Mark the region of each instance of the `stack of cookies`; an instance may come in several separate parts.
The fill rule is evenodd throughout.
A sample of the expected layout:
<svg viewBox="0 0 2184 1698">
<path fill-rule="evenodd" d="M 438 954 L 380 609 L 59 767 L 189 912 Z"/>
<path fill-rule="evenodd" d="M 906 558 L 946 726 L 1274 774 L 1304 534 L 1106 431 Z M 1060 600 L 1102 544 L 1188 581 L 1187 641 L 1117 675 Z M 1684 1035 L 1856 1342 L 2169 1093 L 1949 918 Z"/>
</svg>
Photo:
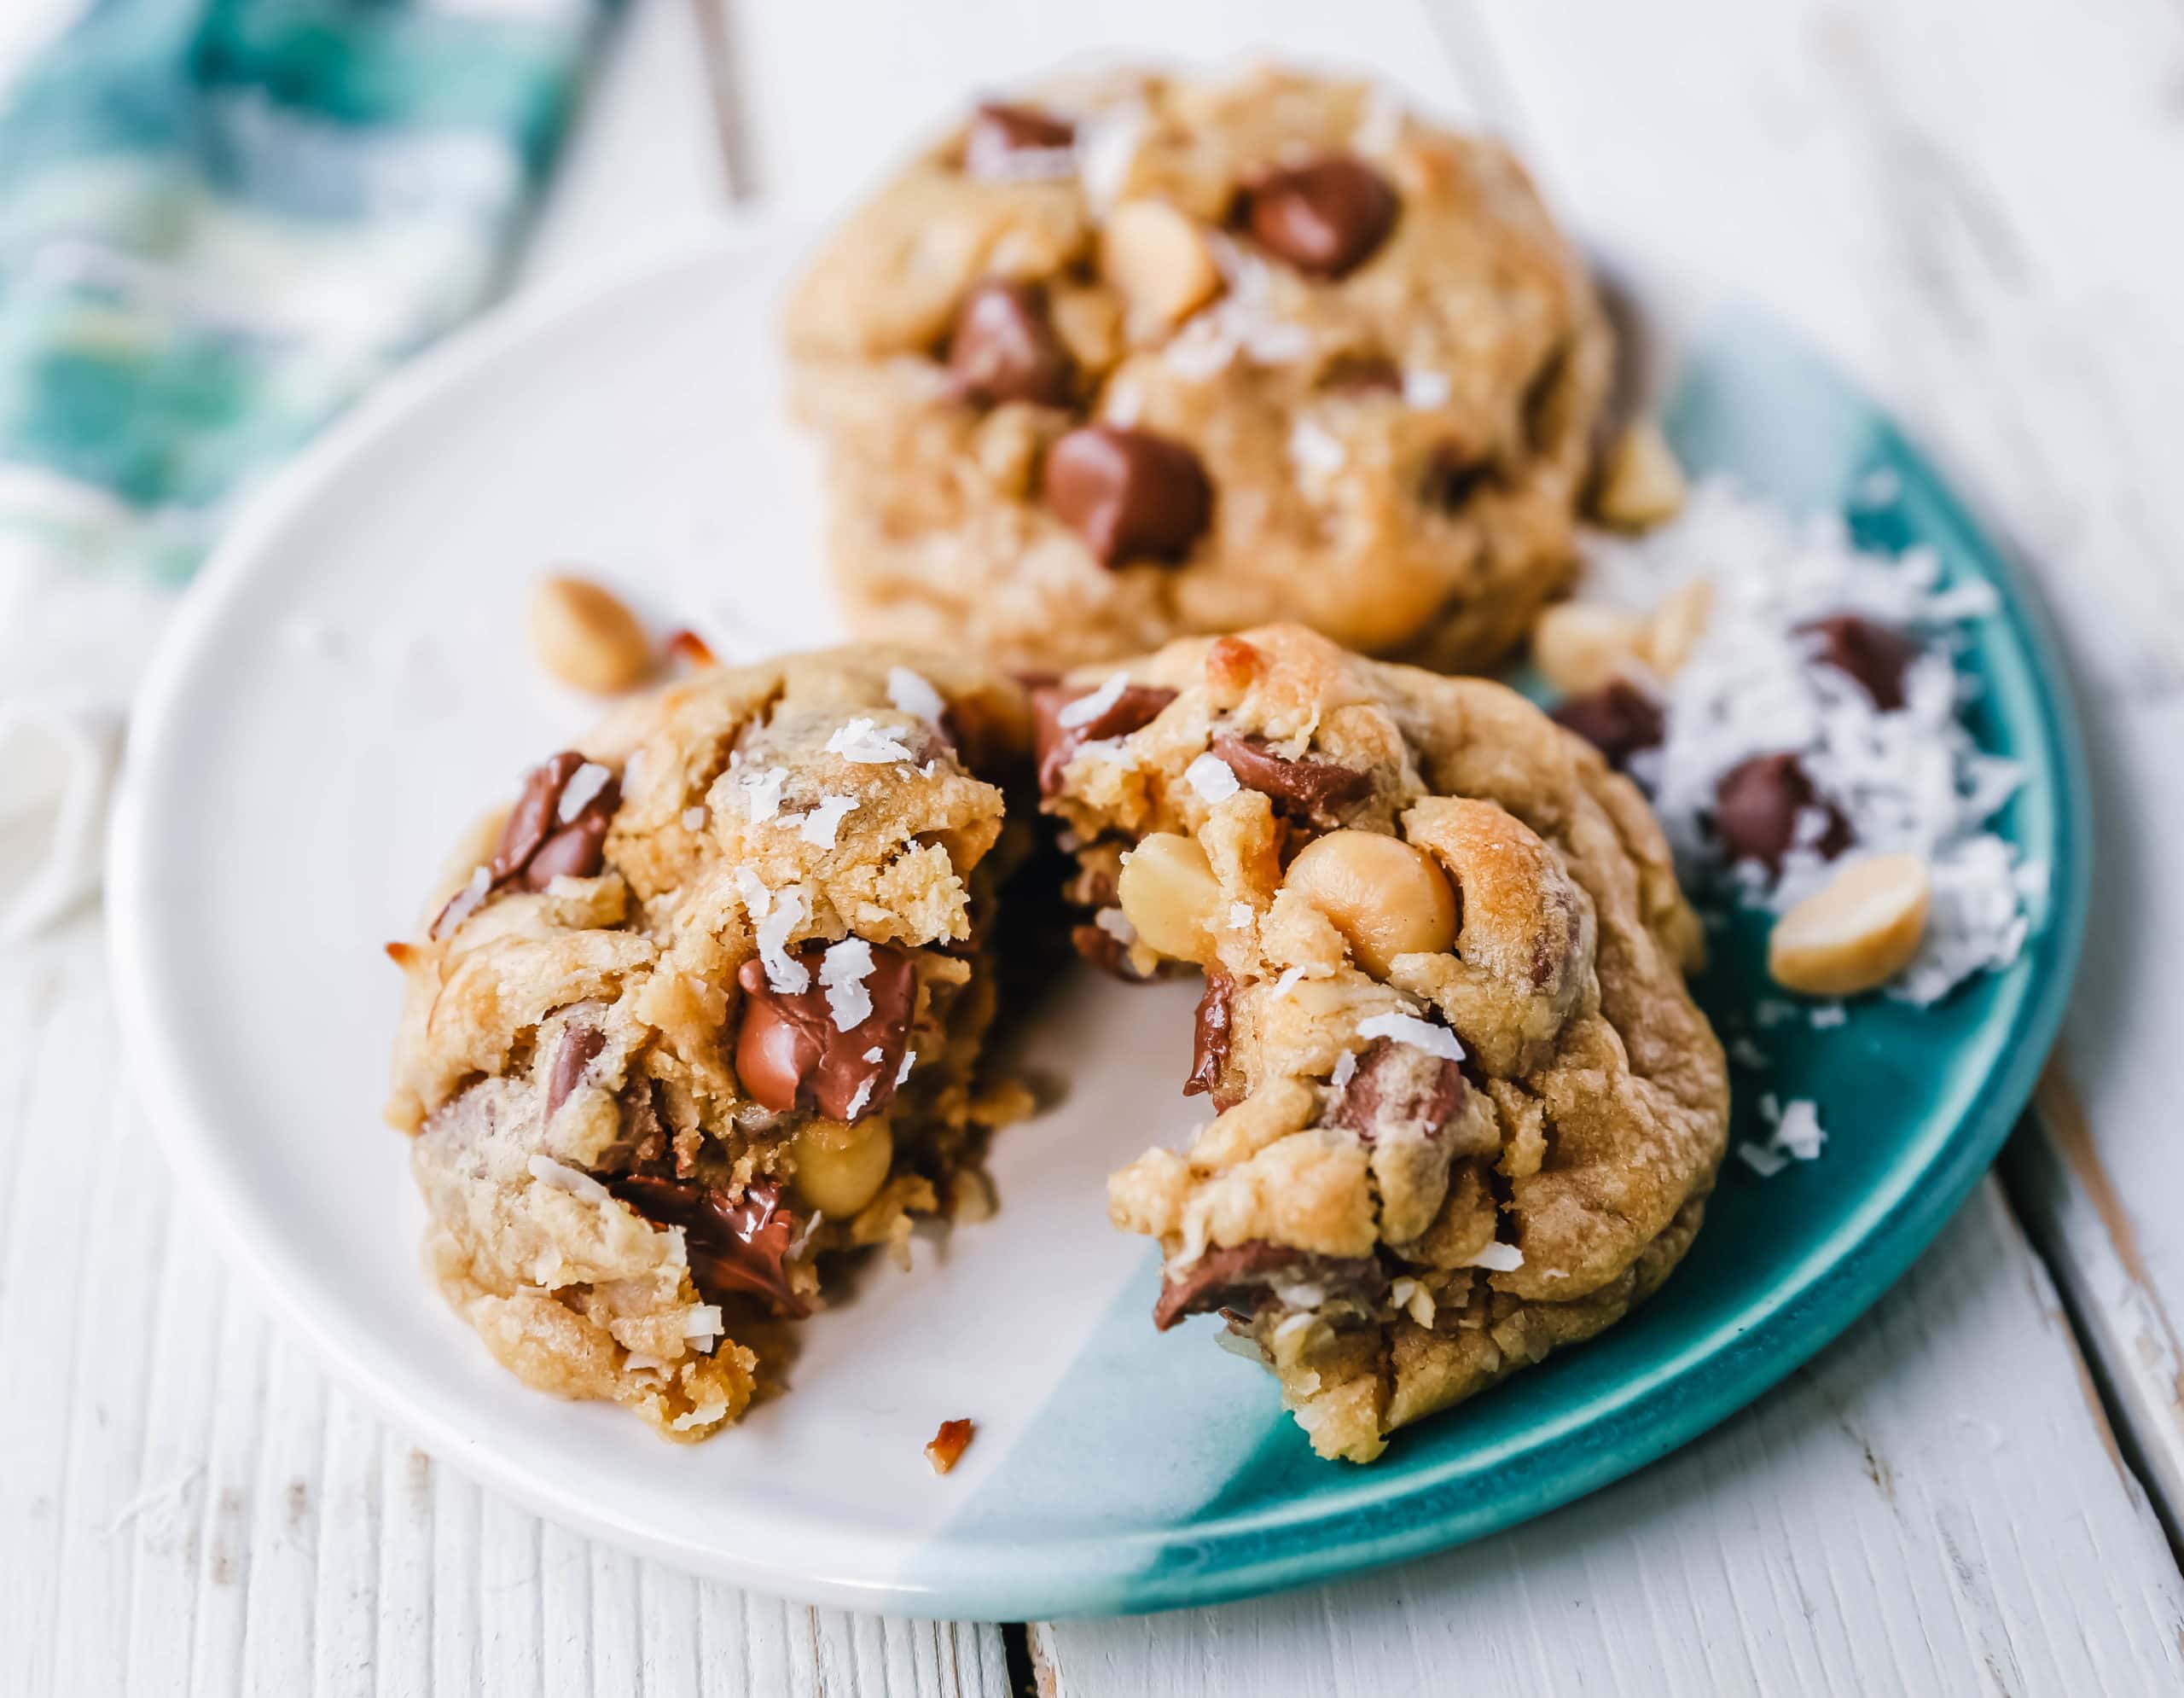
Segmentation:
<svg viewBox="0 0 2184 1698">
<path fill-rule="evenodd" d="M 670 1437 L 699 1438 L 735 1418 L 765 1379 L 761 1323 L 816 1307 L 834 1258 L 905 1241 L 914 1216 L 985 1212 L 985 1141 L 1029 1099 L 980 1067 L 996 994 L 996 916 L 1063 858 L 1078 951 L 1125 980 L 1202 974 L 1190 1094 L 1212 1111 L 1186 1151 L 1150 1150 L 1110 1182 L 1113 1219 L 1163 1247 L 1158 1327 L 1211 1312 L 1263 1357 L 1321 1454 L 1368 1461 L 1391 1433 L 1612 1323 L 1668 1275 L 1695 1233 L 1727 1135 L 1723 1055 L 1685 986 L 1700 933 L 1645 800 L 1595 750 L 1497 683 L 1449 675 L 1502 657 L 1568 583 L 1612 352 L 1585 272 L 1506 153 L 1420 123 L 1368 87 L 1266 70 L 1223 80 L 1112 75 L 979 108 L 847 219 L 795 291 L 786 324 L 799 409 L 828 458 L 835 580 L 864 647 L 696 675 L 623 705 L 590 739 L 539 765 L 455 859 L 415 939 L 393 947 L 409 980 L 391 1117 L 415 1137 L 435 1278 L 502 1362 L 535 1387 L 624 1403 Z"/>
</svg>

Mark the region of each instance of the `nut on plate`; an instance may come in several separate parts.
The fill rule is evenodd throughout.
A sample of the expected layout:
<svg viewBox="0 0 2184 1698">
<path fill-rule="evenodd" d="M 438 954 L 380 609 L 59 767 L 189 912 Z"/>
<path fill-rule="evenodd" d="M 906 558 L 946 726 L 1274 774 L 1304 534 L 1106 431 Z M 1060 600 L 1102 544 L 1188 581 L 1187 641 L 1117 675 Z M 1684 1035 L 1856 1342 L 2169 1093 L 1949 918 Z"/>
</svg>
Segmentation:
<svg viewBox="0 0 2184 1698">
<path fill-rule="evenodd" d="M 1769 939 L 1769 974 L 1785 988 L 1810 996 L 1847 996 L 1875 988 L 1909 963 L 1917 952 L 1926 924 L 1931 900 L 1931 876 L 1926 863 L 1917 855 L 1897 853 L 1862 859 L 1840 871 L 1826 885 L 1779 918 Z"/>
<path fill-rule="evenodd" d="M 1605 456 L 1592 497 L 1593 513 L 1601 522 L 1618 529 L 1641 532 L 1666 522 L 1681 511 L 1687 494 L 1687 484 L 1679 462 L 1658 427 L 1648 420 L 1629 426 Z"/>
<path fill-rule="evenodd" d="M 1642 664 L 1647 621 L 1626 609 L 1602 603 L 1577 601 L 1553 604 L 1541 613 L 1532 636 L 1532 660 L 1550 686 L 1561 693 L 1573 695 L 1594 691 Z"/>
<path fill-rule="evenodd" d="M 552 677 L 568 686 L 595 694 L 615 694 L 643 683 L 653 667 L 653 646 L 642 624 L 626 604 L 606 587 L 580 577 L 556 574 L 540 579 L 531 594 L 528 612 L 528 634 L 534 657 Z"/>
</svg>

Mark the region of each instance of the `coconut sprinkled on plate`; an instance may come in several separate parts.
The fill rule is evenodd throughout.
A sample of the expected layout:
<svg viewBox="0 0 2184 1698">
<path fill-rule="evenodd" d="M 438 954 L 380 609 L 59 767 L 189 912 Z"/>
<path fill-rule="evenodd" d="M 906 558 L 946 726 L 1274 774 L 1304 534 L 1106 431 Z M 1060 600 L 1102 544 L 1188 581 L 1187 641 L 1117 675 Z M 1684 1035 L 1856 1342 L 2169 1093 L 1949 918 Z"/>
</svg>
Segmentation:
<svg viewBox="0 0 2184 1698">
<path fill-rule="evenodd" d="M 1969 975 L 2017 958 L 2042 880 L 1989 825 L 2024 779 L 2018 764 L 1982 753 L 1959 715 L 1972 687 L 1955 662 L 1970 624 L 1999 612 L 1999 598 L 1984 583 L 1946 584 L 1940 557 L 1925 548 L 1891 556 L 1859 549 L 1836 514 L 1800 520 L 1717 480 L 1699 486 L 1677 520 L 1635 539 L 1602 534 L 1589 541 L 1585 598 L 1637 609 L 1657 608 L 1692 580 L 1710 579 L 1715 590 L 1705 631 L 1670 677 L 1660 677 L 1635 656 L 1628 678 L 1663 709 L 1658 743 L 1626 753 L 1627 770 L 1648 793 L 1684 871 L 1699 887 L 1725 874 L 1740 902 L 1780 915 L 1813 894 L 1856 858 L 1887 854 L 1914 854 L 1931 870 L 1931 904 L 1916 955 L 1885 987 L 1891 997 L 1931 1004 Z"/>
</svg>

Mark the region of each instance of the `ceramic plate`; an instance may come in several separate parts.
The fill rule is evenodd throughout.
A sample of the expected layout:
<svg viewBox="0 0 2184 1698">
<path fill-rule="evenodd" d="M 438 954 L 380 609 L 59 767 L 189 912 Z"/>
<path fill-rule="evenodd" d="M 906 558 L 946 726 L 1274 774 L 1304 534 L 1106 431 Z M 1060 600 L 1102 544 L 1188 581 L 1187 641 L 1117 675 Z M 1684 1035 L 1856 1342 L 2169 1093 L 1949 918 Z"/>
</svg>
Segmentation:
<svg viewBox="0 0 2184 1698">
<path fill-rule="evenodd" d="M 344 1381 L 441 1458 L 566 1523 L 694 1568 L 815 1602 L 1007 1619 L 1199 1603 L 1334 1575 L 1476 1538 L 1573 1498 L 1684 1443 L 1790 1371 L 1870 1303 L 1926 1244 L 1997 1150 L 2048 1047 L 2074 963 L 2085 892 L 2076 743 L 2051 645 L 2018 587 L 1957 503 L 1884 418 L 1758 320 L 1716 316 L 1672 356 L 1667 418 L 1687 460 L 1799 508 L 1839 505 L 1877 469 L 1895 474 L 1896 499 L 1853 516 L 1870 543 L 1934 545 L 1955 574 L 2000 584 L 2007 611 L 1978 628 L 1976 733 L 2030 772 L 2002 829 L 2055 874 L 2021 961 L 1927 1012 L 1861 1004 L 1840 1030 L 1776 1033 L 1771 1090 L 1818 1101 L 1832 1136 L 1824 1157 L 1763 1183 L 1732 1161 L 1693 1251 L 1664 1291 L 1623 1326 L 1397 1439 L 1368 1469 L 1316 1461 L 1261 1370 L 1216 1347 L 1206 1320 L 1162 1336 L 1150 1327 L 1156 1258 L 1107 1224 L 1104 1174 L 1184 1127 L 1192 986 L 1131 990 L 1072 970 L 1024 1034 L 1028 1061 L 1069 1082 L 1062 1105 L 997 1143 L 998 1218 L 918 1242 L 915 1272 L 874 1265 L 805 1333 L 787 1395 L 701 1447 L 665 1445 L 623 1413 L 531 1394 L 493 1365 L 422 1277 L 405 1142 L 377 1119 L 398 984 L 379 946 L 403 933 L 458 829 L 590 715 L 539 683 L 520 638 L 525 587 L 543 566 L 576 561 L 628 587 L 660 621 L 698 624 L 731 649 L 816 643 L 836 632 L 816 573 L 813 470 L 785 422 L 770 342 L 778 289 L 801 243 L 723 240 L 569 304 L 502 318 L 420 366 L 317 450 L 247 517 L 185 602 L 142 699 L 109 867 L 116 976 L 142 1096 L 177 1169 L 230 1253 Z M 1717 1015 L 1762 994 L 1757 930 L 1732 932 L 1702 990 Z M 952 1476 L 935 1478 L 920 1451 L 940 1420 L 973 1416 L 979 1436 Z"/>
</svg>

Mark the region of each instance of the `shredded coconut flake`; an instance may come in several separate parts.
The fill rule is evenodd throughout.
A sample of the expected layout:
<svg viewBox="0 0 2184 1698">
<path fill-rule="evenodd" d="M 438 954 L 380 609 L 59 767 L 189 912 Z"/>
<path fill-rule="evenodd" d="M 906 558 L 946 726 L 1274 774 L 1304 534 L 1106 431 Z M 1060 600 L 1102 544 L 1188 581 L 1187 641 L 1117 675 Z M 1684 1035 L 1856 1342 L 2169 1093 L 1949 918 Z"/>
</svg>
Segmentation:
<svg viewBox="0 0 2184 1698">
<path fill-rule="evenodd" d="M 1704 637 L 1665 688 L 1666 740 L 1631 761 L 1693 885 L 1719 866 L 1709 826 L 1720 779 L 1752 755 L 1793 752 L 1816 788 L 1849 822 L 1858 854 L 1914 853 L 1931 868 L 1934 895 L 1920 951 L 1887 991 L 1918 1005 L 1934 1003 L 1970 974 L 2015 960 L 2045 893 L 2024 882 L 2016 852 L 1989 824 L 2024 780 L 2019 765 L 1981 753 L 1960 717 L 1966 687 L 1951 655 L 1965 623 L 1992 615 L 2000 605 L 1991 586 L 1976 581 L 1944 586 L 1940 557 L 1924 548 L 1891 556 L 1859 550 L 1838 515 L 1822 515 L 1802 522 L 1717 480 L 1701 485 L 1676 520 L 1638 539 L 1598 536 L 1588 541 L 1588 596 L 1615 604 L 1651 608 L 1685 582 L 1711 579 L 1714 597 Z M 1904 705 L 1883 712 L 1857 682 L 1821 660 L 1816 638 L 1800 629 L 1821 616 L 1856 613 L 1911 637 L 1921 648 L 1904 677 Z M 1751 862 L 1732 870 L 1731 881 L 1743 903 L 1780 914 L 1824 884 L 1844 865 L 1815 852 L 1826 817 L 1816 808 L 1800 822 L 1779 877 Z M 1896 492 L 1890 485 L 1877 498 L 1871 478 L 1856 497 L 1860 505 L 1885 505 Z"/>
<path fill-rule="evenodd" d="M 1300 966 L 1292 966 L 1284 970 L 1273 986 L 1272 993 L 1276 997 L 1287 997 L 1292 991 L 1295 986 L 1308 976 L 1307 969 Z"/>
<path fill-rule="evenodd" d="M 1524 1265 L 1522 1251 L 1515 1245 L 1495 1242 L 1484 1247 L 1464 1265 L 1496 1272 L 1514 1271 Z"/>
<path fill-rule="evenodd" d="M 737 781 L 744 794 L 746 811 L 752 824 L 763 823 L 773 818 L 780 811 L 782 791 L 789 774 L 784 766 L 774 765 L 759 773 L 746 772 L 741 775 Z"/>
<path fill-rule="evenodd" d="M 1081 187 L 1096 211 L 1112 206 L 1123 193 L 1149 125 L 1149 115 L 1142 102 L 1131 100 L 1096 113 L 1080 125 L 1073 159 Z"/>
<path fill-rule="evenodd" d="M 800 887 L 790 886 L 773 894 L 769 910 L 756 927 L 757 941 L 771 989 L 779 995 L 801 994 L 810 986 L 810 970 L 787 953 L 787 940 L 808 916 L 808 900 Z"/>
<path fill-rule="evenodd" d="M 1452 384 L 1445 374 L 1430 369 L 1413 369 L 1403 373 L 1402 392 L 1404 403 L 1412 409 L 1429 410 L 1445 405 L 1452 395 Z"/>
<path fill-rule="evenodd" d="M 1287 441 L 1289 458 L 1300 473 L 1314 480 L 1329 478 L 1342 468 L 1346 460 L 1346 451 L 1339 439 L 1310 417 L 1299 416 L 1293 425 Z"/>
<path fill-rule="evenodd" d="M 1119 907 L 1109 906 L 1096 910 L 1093 922 L 1095 927 L 1126 948 L 1138 941 L 1135 928 Z"/>
<path fill-rule="evenodd" d="M 837 1031 L 848 1032 L 872 1016 L 874 1003 L 864 983 L 875 966 L 869 942 L 851 937 L 828 947 L 822 958 L 819 973 L 820 982 L 826 991 L 830 1014 Z"/>
<path fill-rule="evenodd" d="M 1253 910 L 1248 903 L 1234 902 L 1230 904 L 1228 921 L 1228 927 L 1233 929 L 1240 929 L 1248 927 L 1253 919 Z"/>
<path fill-rule="evenodd" d="M 1824 1003 L 1814 1007 L 1809 1010 L 1809 1023 L 1815 1029 L 1827 1029 L 1842 1026 L 1847 1022 L 1848 1014 L 1844 1005 L 1838 1002 Z"/>
<path fill-rule="evenodd" d="M 1769 1057 L 1751 1038 L 1740 1036 L 1732 1040 L 1728 1047 L 1729 1056 L 1740 1065 L 1755 1069 L 1764 1068 L 1770 1065 Z"/>
<path fill-rule="evenodd" d="M 1330 1075 L 1329 1084 L 1336 1089 L 1345 1088 L 1357 1073 L 1357 1064 L 1355 1052 L 1345 1050 L 1339 1058 Z"/>
<path fill-rule="evenodd" d="M 856 800 L 849 795 L 823 795 L 813 809 L 801 818 L 799 826 L 799 834 L 804 841 L 822 848 L 834 848 L 836 845 L 839 827 L 846 816 L 858 805 Z"/>
<path fill-rule="evenodd" d="M 772 909 L 772 893 L 754 869 L 747 866 L 739 866 L 735 869 L 734 879 L 746 911 L 754 921 L 764 920 Z"/>
<path fill-rule="evenodd" d="M 714 1304 L 692 1305 L 684 1313 L 683 1335 L 686 1339 L 702 1340 L 720 1335 L 724 1330 L 721 1309 Z"/>
<path fill-rule="evenodd" d="M 898 1087 L 909 1079 L 915 1063 L 915 1055 L 914 1050 L 906 1048 L 903 1059 L 896 1076 L 896 1083 Z"/>
<path fill-rule="evenodd" d="M 1091 724 L 1112 708 L 1119 701 L 1129 683 L 1127 673 L 1118 672 L 1111 676 L 1096 689 L 1063 706 L 1055 713 L 1055 723 L 1063 728 L 1072 729 Z"/>
<path fill-rule="evenodd" d="M 1772 1178 L 1790 1164 L 1788 1156 L 1776 1153 L 1767 1146 L 1744 1141 L 1737 1146 L 1737 1154 L 1762 1178 Z"/>
<path fill-rule="evenodd" d="M 1822 1152 L 1827 1135 L 1820 1122 L 1816 1104 L 1809 1099 L 1796 1099 L 1784 1105 L 1774 1133 L 1774 1143 L 1796 1159 L 1808 1161 L 1816 1160 Z"/>
<path fill-rule="evenodd" d="M 890 703 L 899 712 L 937 726 L 946 712 L 945 702 L 935 687 L 923 676 L 909 668 L 898 666 L 892 667 L 887 674 L 886 685 Z"/>
<path fill-rule="evenodd" d="M 867 1076 L 859 1085 L 847 1106 L 846 1118 L 852 1122 L 857 1119 L 869 1100 L 874 1087 L 874 1077 Z"/>
<path fill-rule="evenodd" d="M 607 1201 L 612 1195 L 605 1186 L 590 1175 L 542 1153 L 532 1153 L 526 1165 L 534 1180 L 554 1189 L 595 1203 Z"/>
<path fill-rule="evenodd" d="M 1220 757 L 1209 751 L 1196 757 L 1185 770 L 1184 777 L 1199 797 L 1210 805 L 1217 804 L 1237 794 L 1241 787 L 1234 772 Z"/>
<path fill-rule="evenodd" d="M 825 750 L 854 764 L 874 765 L 896 760 L 914 761 L 912 752 L 892 735 L 878 730 L 874 720 L 867 716 L 851 718 L 829 738 Z"/>
<path fill-rule="evenodd" d="M 1358 1035 L 1368 1039 L 1384 1037 L 1453 1061 L 1461 1061 L 1466 1052 L 1450 1029 L 1408 1014 L 1390 1013 L 1372 1016 L 1358 1023 Z"/>
<path fill-rule="evenodd" d="M 684 829 L 693 833 L 705 830 L 709 820 L 709 810 L 702 805 L 694 805 L 685 809 L 681 817 L 681 822 Z"/>
<path fill-rule="evenodd" d="M 556 809 L 558 823 L 566 824 L 573 822 L 586 806 L 595 799 L 613 776 L 610 769 L 597 763 L 585 762 L 572 773 L 562 790 Z"/>
</svg>

